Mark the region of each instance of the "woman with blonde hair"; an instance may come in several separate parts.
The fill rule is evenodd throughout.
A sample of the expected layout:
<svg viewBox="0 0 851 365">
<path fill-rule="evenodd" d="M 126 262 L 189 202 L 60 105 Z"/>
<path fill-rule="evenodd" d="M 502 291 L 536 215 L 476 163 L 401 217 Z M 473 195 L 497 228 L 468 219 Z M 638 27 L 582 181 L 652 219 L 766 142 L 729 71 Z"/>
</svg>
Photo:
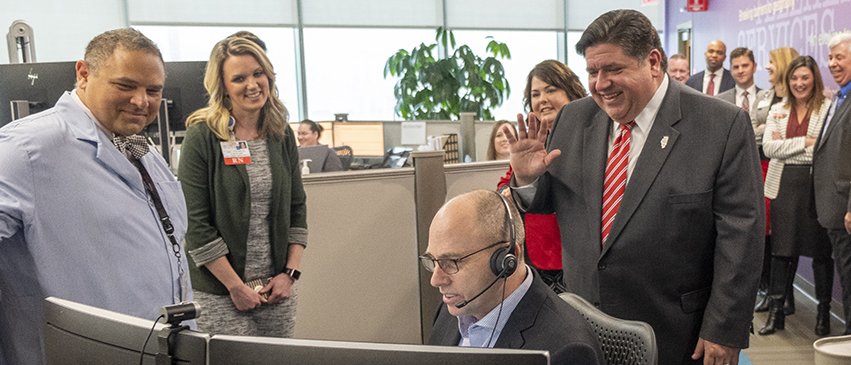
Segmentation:
<svg viewBox="0 0 851 365">
<path fill-rule="evenodd" d="M 785 77 L 785 73 L 790 63 L 798 57 L 798 52 L 790 47 L 780 47 L 769 52 L 769 64 L 765 67 L 769 75 L 770 88 L 761 90 L 757 93 L 755 107 L 750 110 L 750 116 L 760 154 L 764 181 L 768 169 L 769 158 L 764 155 L 762 142 L 769 111 L 773 105 L 780 103 L 787 96 L 788 86 Z M 760 278 L 758 295 L 762 298 L 755 308 L 755 312 L 763 312 L 768 310 L 769 299 L 766 295 L 769 284 L 771 253 L 771 228 L 769 199 L 766 197 L 766 219 L 765 246 L 761 278 Z M 787 302 L 785 308 L 788 315 L 794 313 L 794 298 L 792 294 L 791 280 L 788 286 Z"/>
<path fill-rule="evenodd" d="M 767 335 L 784 328 L 786 314 L 783 307 L 788 295 L 788 286 L 795 274 L 799 255 L 812 256 L 816 298 L 819 302 L 815 332 L 819 337 L 830 333 L 830 304 L 834 273 L 831 246 L 826 229 L 806 213 L 810 210 L 811 173 L 814 146 L 830 106 L 830 101 L 824 97 L 822 80 L 818 66 L 811 56 L 801 56 L 791 62 L 784 77 L 788 90 L 786 101 L 772 106 L 768 116 L 763 143 L 765 154 L 771 159 L 765 183 L 765 196 L 771 200 L 772 242 L 772 256 L 770 265 L 769 304 L 769 315 L 766 325 L 759 331 L 759 335 Z"/>
<path fill-rule="evenodd" d="M 208 106 L 193 113 L 188 119 L 178 176 L 187 202 L 189 225 L 185 240 L 195 298 L 206 311 L 197 321 L 199 331 L 215 334 L 291 337 L 294 326 L 296 303 L 295 281 L 300 277 L 299 266 L 307 241 L 306 202 L 299 168 L 297 147 L 292 130 L 286 125 L 287 110 L 279 100 L 273 68 L 265 53 L 256 43 L 241 37 L 228 37 L 215 45 L 206 69 L 204 84 L 210 96 Z"/>
</svg>

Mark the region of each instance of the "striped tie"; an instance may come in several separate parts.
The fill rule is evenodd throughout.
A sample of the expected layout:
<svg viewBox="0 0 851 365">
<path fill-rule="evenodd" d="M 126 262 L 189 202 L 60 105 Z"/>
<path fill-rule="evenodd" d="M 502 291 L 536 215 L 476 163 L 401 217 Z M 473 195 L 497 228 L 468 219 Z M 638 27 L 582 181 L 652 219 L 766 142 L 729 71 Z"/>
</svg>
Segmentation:
<svg viewBox="0 0 851 365">
<path fill-rule="evenodd" d="M 611 226 L 614 220 L 625 190 L 631 135 L 630 131 L 635 126 L 635 122 L 631 121 L 630 123 L 620 126 L 619 133 L 614 142 L 613 148 L 608 159 L 604 183 L 602 218 L 602 244 L 605 245 L 608 237 Z"/>
</svg>

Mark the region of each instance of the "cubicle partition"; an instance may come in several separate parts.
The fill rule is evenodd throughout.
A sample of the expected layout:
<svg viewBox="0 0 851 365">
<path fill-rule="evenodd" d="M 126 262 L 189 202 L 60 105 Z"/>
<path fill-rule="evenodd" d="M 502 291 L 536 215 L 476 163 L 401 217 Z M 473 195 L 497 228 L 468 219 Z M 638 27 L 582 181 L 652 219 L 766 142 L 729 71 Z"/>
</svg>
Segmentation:
<svg viewBox="0 0 851 365">
<path fill-rule="evenodd" d="M 498 180 L 508 168 L 508 161 L 443 165 L 442 151 L 413 153 L 414 168 L 367 170 L 305 175 L 304 182 L 307 195 L 309 239 L 301 267 L 304 274 L 298 284 L 299 303 L 294 338 L 328 340 L 417 344 L 427 341 L 435 311 L 440 302 L 439 292 L 429 285 L 430 274 L 420 267 L 417 257 L 427 246 L 429 225 L 433 216 L 446 199 L 474 189 L 495 189 Z"/>
</svg>

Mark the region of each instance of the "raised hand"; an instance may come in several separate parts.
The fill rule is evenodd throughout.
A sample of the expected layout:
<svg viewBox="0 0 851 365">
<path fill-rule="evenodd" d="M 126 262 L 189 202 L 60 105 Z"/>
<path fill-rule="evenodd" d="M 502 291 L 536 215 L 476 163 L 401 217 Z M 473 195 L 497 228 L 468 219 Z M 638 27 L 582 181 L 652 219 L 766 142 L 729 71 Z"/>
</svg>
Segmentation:
<svg viewBox="0 0 851 365">
<path fill-rule="evenodd" d="M 510 129 L 510 125 L 502 125 L 503 133 L 508 137 L 510 148 L 510 164 L 514 171 L 515 180 L 518 186 L 523 186 L 531 183 L 546 172 L 553 160 L 561 154 L 560 150 L 553 150 L 547 153 L 545 147 L 549 123 L 545 121 L 538 121 L 533 111 L 529 116 L 528 130 L 522 114 L 518 114 L 518 136 L 516 140 Z"/>
</svg>

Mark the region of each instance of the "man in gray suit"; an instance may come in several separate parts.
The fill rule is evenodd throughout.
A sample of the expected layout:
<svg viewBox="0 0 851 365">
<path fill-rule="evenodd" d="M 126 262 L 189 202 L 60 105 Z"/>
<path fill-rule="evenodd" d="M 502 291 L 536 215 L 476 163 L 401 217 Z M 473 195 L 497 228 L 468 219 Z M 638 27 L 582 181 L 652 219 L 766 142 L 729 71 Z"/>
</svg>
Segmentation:
<svg viewBox="0 0 851 365">
<path fill-rule="evenodd" d="M 625 319 L 645 321 L 654 327 L 659 347 L 659 364 L 736 364 L 740 349 L 747 348 L 764 240 L 764 209 L 760 167 L 752 129 L 746 113 L 734 105 L 697 93 L 665 76 L 666 61 L 656 29 L 645 16 L 635 10 L 616 10 L 600 16 L 584 32 L 575 49 L 586 58 L 591 97 L 573 101 L 561 111 L 548 135 L 548 122 L 540 122 L 530 113 L 528 133 L 521 114 L 519 140 L 511 138 L 512 196 L 528 213 L 556 213 L 562 234 L 564 279 L 567 290 L 582 296 L 608 314 Z"/>
<path fill-rule="evenodd" d="M 429 230 L 428 252 L 419 258 L 427 270 L 432 272 L 431 285 L 439 289 L 444 303 L 440 305 L 429 342 L 430 345 L 505 348 L 550 351 L 551 364 L 604 364 L 600 344 L 590 324 L 575 310 L 557 295 L 524 263 L 522 245 L 524 238 L 523 222 L 513 204 L 494 191 L 478 190 L 457 197 L 446 203 L 435 216 Z"/>
<path fill-rule="evenodd" d="M 717 95 L 734 87 L 735 83 L 734 79 L 729 71 L 723 68 L 723 63 L 726 58 L 726 45 L 718 39 L 709 43 L 705 53 L 707 69 L 691 76 L 686 82 L 686 85 L 698 91 L 711 96 Z"/>
<path fill-rule="evenodd" d="M 761 89 L 755 85 L 753 76 L 756 70 L 757 65 L 755 62 L 753 52 L 746 48 L 740 47 L 733 50 L 730 55 L 731 61 L 731 69 L 733 77 L 736 81 L 736 85 L 734 88 L 721 93 L 716 97 L 739 106 L 748 113 L 755 106 L 756 96 Z"/>
<path fill-rule="evenodd" d="M 851 103 L 844 102 L 851 88 L 851 34 L 842 33 L 832 37 L 829 43 L 829 68 L 834 79 L 840 87 L 839 92 L 834 96 L 831 107 L 814 150 L 812 171 L 815 209 L 819 223 L 828 230 L 828 234 L 832 244 L 833 252 L 843 292 L 842 296 L 846 323 L 845 335 L 851 334 L 851 202 L 849 198 L 851 187 Z"/>
</svg>

